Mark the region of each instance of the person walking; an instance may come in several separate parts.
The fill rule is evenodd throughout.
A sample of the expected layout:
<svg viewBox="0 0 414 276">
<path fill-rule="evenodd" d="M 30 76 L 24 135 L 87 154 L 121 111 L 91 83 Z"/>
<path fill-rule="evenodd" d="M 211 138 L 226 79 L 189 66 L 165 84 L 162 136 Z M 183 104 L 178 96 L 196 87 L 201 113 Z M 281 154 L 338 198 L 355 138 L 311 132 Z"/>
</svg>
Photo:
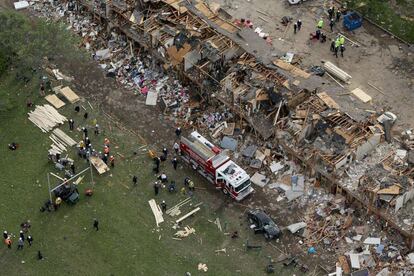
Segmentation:
<svg viewBox="0 0 414 276">
<path fill-rule="evenodd" d="M 300 19 L 297 21 L 297 28 L 299 32 L 301 30 L 302 22 Z"/>
<path fill-rule="evenodd" d="M 168 151 L 167 148 L 164 147 L 162 151 L 163 153 L 164 159 L 166 160 L 168 155 Z"/>
<path fill-rule="evenodd" d="M 331 6 L 328 10 L 329 19 L 332 20 L 334 13 L 334 8 Z"/>
<path fill-rule="evenodd" d="M 154 185 L 154 191 L 155 195 L 158 195 L 159 193 L 159 184 L 157 180 Z"/>
<path fill-rule="evenodd" d="M 318 31 L 317 29 L 315 33 L 315 37 L 319 42 L 320 38 L 321 32 L 318 28 Z"/>
<path fill-rule="evenodd" d="M 22 230 L 20 230 L 19 235 L 19 239 L 20 237 L 23 241 L 24 243 L 25 238 L 24 234 Z"/>
<path fill-rule="evenodd" d="M 93 223 L 93 229 L 94 227 L 97 232 L 99 229 L 99 222 L 95 217 Z"/>
<path fill-rule="evenodd" d="M 334 53 L 336 57 L 337 59 L 338 57 L 338 53 L 340 46 L 340 42 L 338 38 L 335 42 L 335 49 Z"/>
<path fill-rule="evenodd" d="M 331 32 L 333 32 L 333 28 L 334 24 L 335 24 L 333 19 L 331 19 L 329 24 Z"/>
<path fill-rule="evenodd" d="M 172 162 L 174 170 L 177 170 L 178 161 L 176 157 L 175 156 L 172 160 Z"/>
<path fill-rule="evenodd" d="M 114 168 L 115 166 L 115 159 L 113 155 L 112 154 L 109 158 L 109 162 L 111 167 Z"/>
<path fill-rule="evenodd" d="M 109 156 L 110 150 L 108 146 L 104 146 L 104 154 L 108 154 Z"/>
<path fill-rule="evenodd" d="M 77 106 L 74 108 L 75 112 L 78 112 L 76 113 L 80 112 L 80 108 L 81 107 Z"/>
<path fill-rule="evenodd" d="M 294 23 L 293 27 L 294 31 L 294 34 L 298 33 L 297 32 L 297 27 L 298 29 L 297 23 Z"/>
<path fill-rule="evenodd" d="M 38 251 L 37 256 L 38 260 L 43 260 L 44 258 L 41 252 L 42 251 Z"/>
<path fill-rule="evenodd" d="M 340 46 L 341 57 L 343 58 L 345 56 L 343 54 L 345 50 L 345 46 L 343 45 Z"/>
<path fill-rule="evenodd" d="M 194 191 L 195 187 L 194 186 L 194 182 L 191 180 L 189 180 L 188 185 L 188 187 L 190 191 Z"/>
<path fill-rule="evenodd" d="M 104 154 L 102 158 L 103 162 L 106 164 L 108 164 L 108 155 L 106 154 Z"/>
<path fill-rule="evenodd" d="M 160 159 L 159 157 L 155 157 L 154 160 L 155 166 L 154 171 L 157 175 L 159 173 L 159 169 L 161 160 Z"/>
<path fill-rule="evenodd" d="M 33 239 L 31 235 L 28 235 L 27 240 L 27 241 L 30 247 L 32 245 L 33 241 Z"/>
<path fill-rule="evenodd" d="M 167 209 L 167 205 L 164 200 L 163 200 L 161 204 L 160 204 L 162 212 L 163 213 L 165 213 Z"/>
<path fill-rule="evenodd" d="M 69 128 L 72 132 L 74 129 L 74 121 L 75 120 L 71 119 L 69 121 Z"/>
<path fill-rule="evenodd" d="M 72 172 L 73 176 L 74 175 L 76 174 L 75 170 L 75 166 L 73 162 L 72 162 L 70 166 L 70 168 Z"/>
<path fill-rule="evenodd" d="M 94 133 L 95 135 L 99 135 L 100 131 L 99 125 L 97 124 L 96 123 Z"/>
<path fill-rule="evenodd" d="M 12 245 L 12 240 L 10 236 L 9 236 L 5 239 L 5 243 L 10 250 Z"/>
<path fill-rule="evenodd" d="M 181 128 L 179 127 L 177 127 L 175 131 L 176 137 L 179 138 L 181 134 Z"/>
<path fill-rule="evenodd" d="M 321 43 L 325 43 L 326 41 L 326 36 L 322 31 L 321 33 L 321 37 L 320 41 Z"/>
<path fill-rule="evenodd" d="M 133 185 L 136 186 L 137 186 L 137 180 L 138 180 L 137 176 L 134 175 L 132 179 Z"/>
<path fill-rule="evenodd" d="M 105 138 L 104 141 L 104 146 L 108 146 L 109 148 L 110 144 L 110 140 L 107 138 Z"/>
<path fill-rule="evenodd" d="M 345 37 L 341 35 L 339 38 L 340 45 L 344 45 L 345 41 Z"/>
<path fill-rule="evenodd" d="M 22 238 L 20 237 L 18 241 L 18 245 L 17 250 L 22 250 L 24 246 L 24 242 Z"/>
<path fill-rule="evenodd" d="M 84 114 L 84 118 L 85 120 L 88 119 L 88 112 L 85 112 Z"/>
<path fill-rule="evenodd" d="M 82 130 L 84 135 L 83 137 L 85 140 L 88 136 L 88 129 L 85 127 L 83 127 Z"/>
<path fill-rule="evenodd" d="M 340 20 L 341 15 L 341 11 L 337 10 L 336 13 L 336 22 L 339 22 Z"/>
<path fill-rule="evenodd" d="M 180 147 L 178 143 L 176 141 L 173 146 L 173 148 L 176 154 L 179 154 L 179 151 Z"/>
<path fill-rule="evenodd" d="M 330 47 L 330 51 L 333 52 L 335 51 L 335 40 L 332 40 L 331 43 Z"/>
<path fill-rule="evenodd" d="M 322 29 L 323 28 L 324 22 L 322 18 L 320 18 L 317 24 L 317 28 L 320 29 Z"/>
</svg>

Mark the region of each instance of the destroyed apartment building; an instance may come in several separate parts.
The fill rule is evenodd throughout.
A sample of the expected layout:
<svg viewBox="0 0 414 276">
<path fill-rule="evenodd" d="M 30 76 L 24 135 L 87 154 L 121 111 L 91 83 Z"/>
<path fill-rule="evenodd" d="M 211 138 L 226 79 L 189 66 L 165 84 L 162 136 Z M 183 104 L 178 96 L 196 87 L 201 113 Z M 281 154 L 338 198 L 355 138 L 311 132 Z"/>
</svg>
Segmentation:
<svg viewBox="0 0 414 276">
<path fill-rule="evenodd" d="M 65 2 L 65 8 L 55 10 L 57 17 L 69 12 L 69 20 L 73 29 L 82 34 L 84 47 L 96 51 L 95 58 L 101 62 L 101 67 L 114 76 L 124 85 L 133 89 L 134 84 L 156 79 L 154 99 L 148 100 L 154 93 L 141 85 L 141 93 L 147 96 L 147 104 L 161 102 L 162 107 L 176 107 L 175 116 L 178 124 L 190 127 L 189 119 L 192 107 L 217 102 L 242 120 L 237 123 L 238 128 L 249 129 L 259 140 L 268 141 L 273 137 L 284 154 L 304 167 L 308 173 L 332 192 L 345 195 L 350 202 L 354 202 L 385 221 L 405 238 L 409 248 L 414 248 L 414 218 L 412 212 L 404 210 L 414 196 L 413 133 L 406 133 L 407 141 L 398 141 L 391 144 L 383 143 L 384 136 L 389 136 L 391 130 L 378 120 L 376 112 L 367 112 L 366 98 L 363 91 L 358 89 L 351 92 L 317 75 L 301 69 L 286 61 L 283 53 L 272 47 L 270 39 L 251 28 L 238 26 L 227 12 L 216 4 L 207 4 L 201 1 L 171 0 L 134 0 L 90 1 L 79 0 L 75 2 Z M 138 57 L 150 54 L 152 66 L 160 65 L 161 70 L 175 76 L 184 86 L 175 81 L 173 92 L 167 93 L 164 84 L 171 81 L 167 77 L 159 79 L 155 72 L 144 72 L 144 61 Z M 347 101 L 343 94 L 352 94 L 361 99 L 361 103 Z M 202 103 L 193 106 L 190 98 L 197 94 Z M 79 19 L 78 14 L 90 14 L 89 19 Z M 130 70 L 129 64 L 133 61 L 137 70 Z M 349 81 L 350 75 L 342 74 L 345 81 Z M 36 11 L 43 12 L 40 3 Z M 109 39 L 106 44 L 100 36 Z M 326 62 L 326 69 L 333 64 Z M 126 75 L 135 81 L 127 81 Z"/>
</svg>

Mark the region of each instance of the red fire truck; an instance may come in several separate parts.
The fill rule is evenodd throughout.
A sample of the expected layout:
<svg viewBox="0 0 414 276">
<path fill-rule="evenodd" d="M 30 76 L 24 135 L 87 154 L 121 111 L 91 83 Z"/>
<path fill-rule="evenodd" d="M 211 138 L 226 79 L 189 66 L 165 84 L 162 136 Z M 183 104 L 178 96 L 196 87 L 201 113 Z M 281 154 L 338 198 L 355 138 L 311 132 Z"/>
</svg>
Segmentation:
<svg viewBox="0 0 414 276">
<path fill-rule="evenodd" d="M 181 155 L 183 159 L 209 181 L 215 185 L 217 189 L 221 189 L 223 193 L 230 196 L 239 202 L 255 190 L 251 187 L 250 176 L 242 168 L 232 161 L 225 151 L 211 143 L 196 131 L 191 133 L 190 138 L 181 137 L 180 145 Z"/>
</svg>

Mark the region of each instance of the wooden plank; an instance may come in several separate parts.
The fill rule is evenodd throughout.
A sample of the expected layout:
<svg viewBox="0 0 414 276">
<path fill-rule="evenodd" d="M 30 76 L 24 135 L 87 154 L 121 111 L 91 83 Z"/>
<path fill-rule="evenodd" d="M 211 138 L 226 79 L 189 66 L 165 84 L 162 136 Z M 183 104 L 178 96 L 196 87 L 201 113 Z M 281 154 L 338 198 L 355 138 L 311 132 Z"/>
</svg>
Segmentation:
<svg viewBox="0 0 414 276">
<path fill-rule="evenodd" d="M 370 102 L 372 99 L 372 97 L 370 96 L 361 89 L 359 88 L 357 88 L 353 90 L 350 92 L 354 95 L 364 103 Z"/>
<path fill-rule="evenodd" d="M 338 109 L 341 107 L 325 92 L 320 92 L 322 93 L 317 93 L 317 96 L 329 107 L 334 109 Z"/>
<path fill-rule="evenodd" d="M 176 219 L 176 223 L 179 223 L 184 220 L 190 216 L 194 214 L 200 210 L 200 207 L 198 207 L 194 209 L 182 217 L 177 220 Z"/>
<path fill-rule="evenodd" d="M 45 99 L 56 108 L 58 109 L 64 106 L 66 104 L 55 95 L 52 94 L 50 95 L 45 96 Z"/>
<path fill-rule="evenodd" d="M 80 100 L 80 97 L 69 87 L 65 87 L 61 89 L 60 88 L 60 93 L 72 104 Z"/>
<path fill-rule="evenodd" d="M 311 76 L 310 74 L 288 63 L 282 60 L 278 59 L 273 61 L 273 64 L 282 69 L 291 72 L 293 75 L 298 76 L 307 79 Z"/>
<path fill-rule="evenodd" d="M 98 172 L 100 174 L 102 174 L 110 170 L 110 169 L 103 161 L 103 160 L 98 157 L 94 156 L 91 156 L 89 159 L 90 162 L 95 168 Z"/>
<path fill-rule="evenodd" d="M 397 185 L 393 185 L 387 188 L 382 189 L 377 192 L 377 194 L 385 194 L 396 195 L 400 194 L 400 187 Z"/>
<path fill-rule="evenodd" d="M 338 259 L 341 266 L 344 272 L 344 274 L 350 274 L 351 270 L 349 266 L 349 264 L 346 257 L 344 256 L 339 256 Z"/>
<path fill-rule="evenodd" d="M 157 227 L 158 227 L 160 223 L 164 222 L 163 216 L 161 211 L 159 207 L 156 203 L 154 199 L 152 199 L 148 201 L 148 202 L 150 206 L 152 211 L 155 218 Z"/>
</svg>

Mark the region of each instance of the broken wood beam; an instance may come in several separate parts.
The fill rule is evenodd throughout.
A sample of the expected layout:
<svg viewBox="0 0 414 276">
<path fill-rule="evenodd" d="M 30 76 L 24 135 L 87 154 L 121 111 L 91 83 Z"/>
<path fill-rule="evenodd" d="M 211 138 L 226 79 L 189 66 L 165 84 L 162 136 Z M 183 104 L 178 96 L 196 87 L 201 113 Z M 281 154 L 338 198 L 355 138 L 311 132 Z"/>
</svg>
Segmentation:
<svg viewBox="0 0 414 276">
<path fill-rule="evenodd" d="M 176 221 L 177 224 L 184 220 L 190 216 L 194 214 L 200 210 L 200 207 L 198 207 L 194 209 L 188 213 L 177 220 Z"/>
</svg>

